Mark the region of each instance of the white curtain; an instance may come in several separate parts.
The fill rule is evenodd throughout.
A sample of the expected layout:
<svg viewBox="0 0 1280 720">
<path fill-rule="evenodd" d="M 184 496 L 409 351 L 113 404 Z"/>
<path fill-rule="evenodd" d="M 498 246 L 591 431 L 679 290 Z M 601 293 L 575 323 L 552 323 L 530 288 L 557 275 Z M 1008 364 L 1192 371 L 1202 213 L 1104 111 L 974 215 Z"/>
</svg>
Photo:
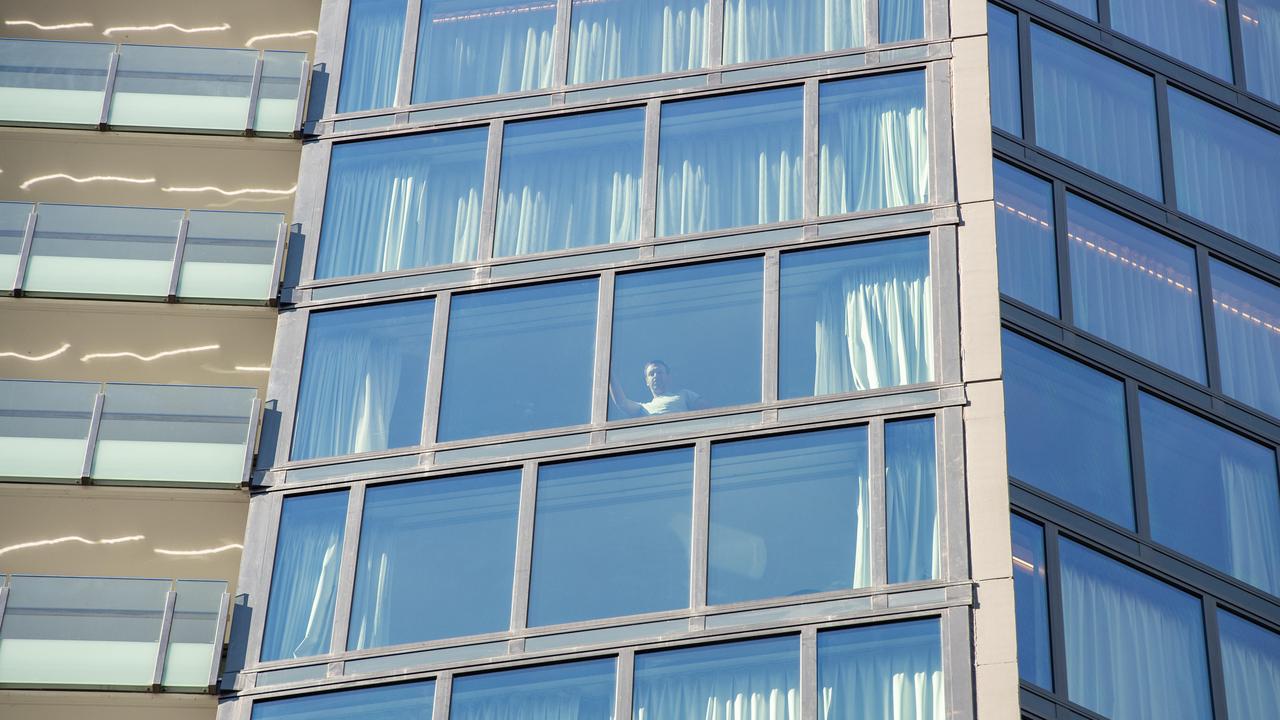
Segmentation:
<svg viewBox="0 0 1280 720">
<path fill-rule="evenodd" d="M 428 102 L 546 88 L 551 85 L 553 70 L 552 50 L 556 3 L 545 0 L 513 0 L 490 2 L 447 0 L 427 0 L 423 4 L 413 98 L 413 102 Z"/>
<path fill-rule="evenodd" d="M 946 717 L 946 702 L 940 658 L 940 643 L 935 624 L 931 624 L 931 636 L 926 643 L 914 638 L 894 638 L 860 647 L 853 646 L 828 656 L 823 654 L 820 637 L 819 717 L 823 720 L 942 720 Z M 893 625 L 841 632 L 851 633 L 893 631 Z"/>
<path fill-rule="evenodd" d="M 799 717 L 798 667 L 769 667 L 761 666 L 746 668 L 684 668 L 663 678 L 637 685 L 634 703 L 634 720 L 794 720 Z"/>
<path fill-rule="evenodd" d="M 934 579 L 940 577 L 937 499 L 937 479 L 933 424 L 931 420 L 890 422 L 886 427 L 886 499 L 888 546 L 888 582 L 893 583 Z"/>
<path fill-rule="evenodd" d="M 1280 595 L 1280 507 L 1277 503 L 1276 476 L 1274 461 L 1261 468 L 1231 455 L 1223 454 L 1220 459 L 1230 561 L 1230 574 L 1275 595 Z"/>
<path fill-rule="evenodd" d="M 724 10 L 724 63 L 728 64 L 861 47 L 865 42 L 864 24 L 866 15 L 865 0 L 726 0 Z"/>
<path fill-rule="evenodd" d="M 1273 415 L 1280 416 L 1280 290 L 1215 261 L 1211 261 L 1214 316 L 1224 392 L 1230 396 Z"/>
<path fill-rule="evenodd" d="M 929 171 L 927 127 L 923 88 L 923 73 L 901 74 L 845 81 L 835 95 L 823 100 L 820 139 L 820 213 L 829 215 L 898 207 L 922 203 L 928 200 Z"/>
<path fill-rule="evenodd" d="M 585 83 L 702 68 L 707 64 L 707 0 L 574 0 L 572 10 L 572 44 L 569 62 L 569 83 Z"/>
<path fill-rule="evenodd" d="M 879 42 L 884 43 L 899 42 L 922 38 L 924 34 L 924 0 L 879 0 Z"/>
<path fill-rule="evenodd" d="M 606 708 L 583 707 L 580 699 L 574 692 L 521 691 L 517 690 L 503 693 L 495 693 L 484 699 L 469 697 L 466 702 L 450 707 L 449 720 L 604 720 L 609 717 Z"/>
<path fill-rule="evenodd" d="M 302 497 L 285 501 L 271 582 L 270 598 L 261 656 L 263 661 L 319 655 L 329 652 L 339 565 L 341 560 L 347 493 L 341 492 Z"/>
<path fill-rule="evenodd" d="M 398 80 L 406 10 L 406 0 L 351 0 L 343 56 L 338 103 L 338 112 L 348 112 L 394 106 Z"/>
<path fill-rule="evenodd" d="M 1221 653 L 1228 711 L 1232 717 L 1249 719 L 1274 717 L 1280 705 L 1280 636 L 1232 615 L 1219 611 L 1219 625 L 1221 629 Z"/>
<path fill-rule="evenodd" d="M 1228 42 L 1226 4 L 1201 0 L 1110 0 L 1111 27 L 1116 30 L 1229 82 L 1231 78 L 1231 60 Z"/>
<path fill-rule="evenodd" d="M 1252 91 L 1274 102 L 1280 102 L 1280 0 L 1241 0 L 1240 5 L 1241 23 L 1247 86 Z"/>
<path fill-rule="evenodd" d="M 387 449 L 392 409 L 398 394 L 402 358 L 392 337 L 380 341 L 356 328 L 342 332 L 321 334 L 308 343 L 299 400 L 298 420 L 292 446 L 293 459 L 332 456 Z"/>
</svg>

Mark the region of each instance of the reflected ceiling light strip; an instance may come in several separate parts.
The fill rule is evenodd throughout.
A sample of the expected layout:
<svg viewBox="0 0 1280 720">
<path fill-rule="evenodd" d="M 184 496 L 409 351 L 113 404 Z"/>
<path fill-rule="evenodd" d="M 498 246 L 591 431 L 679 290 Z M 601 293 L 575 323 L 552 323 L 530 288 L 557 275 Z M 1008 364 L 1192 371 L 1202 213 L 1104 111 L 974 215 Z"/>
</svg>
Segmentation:
<svg viewBox="0 0 1280 720">
<path fill-rule="evenodd" d="M 60 348 L 42 355 L 26 355 L 21 353 L 9 351 L 10 352 L 0 352 L 0 358 L 8 357 L 12 357 L 23 360 L 35 362 L 46 360 L 56 357 L 64 353 L 71 347 L 71 343 L 64 343 Z"/>
<path fill-rule="evenodd" d="M 213 548 L 194 550 L 174 550 L 155 548 L 154 552 L 158 554 L 173 556 L 195 556 L 215 554 L 232 550 L 243 550 L 243 545 L 235 543 L 225 545 Z"/>
<path fill-rule="evenodd" d="M 215 192 L 230 197 L 249 194 L 291 195 L 296 191 L 297 185 L 285 190 L 262 188 L 245 188 L 233 190 L 228 190 L 214 186 L 186 187 L 166 187 L 160 189 L 164 192 L 186 193 Z"/>
<path fill-rule="evenodd" d="M 77 22 L 49 25 L 44 25 L 34 21 L 26 20 L 7 20 L 3 23 L 7 26 L 28 26 L 47 31 L 72 29 L 93 27 L 93 22 Z"/>
<path fill-rule="evenodd" d="M 125 26 L 108 28 L 101 33 L 106 36 L 119 32 L 144 31 L 152 31 L 169 29 L 188 34 L 225 31 L 231 28 L 230 24 L 224 23 L 216 26 L 185 28 L 172 23 L 161 23 L 161 24 L 145 26 Z"/>
<path fill-rule="evenodd" d="M 152 355 L 146 356 L 127 351 L 108 353 L 91 353 L 82 357 L 81 361 L 86 362 L 92 359 L 110 358 L 131 357 L 146 362 L 150 362 L 161 358 L 190 353 L 220 349 L 220 344 L 208 345 L 164 351 Z"/>
<path fill-rule="evenodd" d="M 245 372 L 269 372 L 270 368 L 266 366 L 234 366 L 236 371 Z"/>
<path fill-rule="evenodd" d="M 88 176 L 82 178 L 63 173 L 57 173 L 35 177 L 27 180 L 20 185 L 20 189 L 25 190 L 36 183 L 58 179 L 65 179 L 80 184 L 92 182 L 116 182 L 136 184 L 148 184 L 157 182 L 155 178 L 134 178 L 102 175 Z"/>
<path fill-rule="evenodd" d="M 272 39 L 278 39 L 293 38 L 311 36 L 318 36 L 317 30 L 301 30 L 303 31 L 275 33 L 254 36 L 245 42 L 245 47 L 252 47 L 255 42 Z"/>
<path fill-rule="evenodd" d="M 88 545 L 108 545 L 120 543 L 144 540 L 145 535 L 133 535 L 114 538 L 105 538 L 97 540 L 91 540 L 78 536 L 67 536 L 45 540 L 33 541 L 0 547 L 0 555 L 17 550 L 61 544 L 68 542 L 77 542 Z"/>
</svg>

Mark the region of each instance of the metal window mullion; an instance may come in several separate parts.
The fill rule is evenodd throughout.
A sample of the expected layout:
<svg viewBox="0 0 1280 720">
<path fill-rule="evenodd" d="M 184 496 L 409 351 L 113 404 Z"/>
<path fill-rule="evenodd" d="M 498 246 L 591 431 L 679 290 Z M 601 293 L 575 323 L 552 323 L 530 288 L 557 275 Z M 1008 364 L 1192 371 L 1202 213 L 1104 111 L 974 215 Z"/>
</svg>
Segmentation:
<svg viewBox="0 0 1280 720">
<path fill-rule="evenodd" d="M 1053 691 L 1055 695 L 1064 698 L 1069 697 L 1065 647 L 1065 631 L 1061 582 L 1061 572 L 1059 546 L 1059 534 L 1056 526 L 1046 523 L 1042 525 L 1044 532 L 1046 579 L 1048 600 L 1050 643 L 1051 671 L 1054 686 Z"/>
<path fill-rule="evenodd" d="M 298 263 L 298 281 L 315 280 L 319 259 L 319 247 L 322 237 L 324 221 L 324 212 L 328 191 L 328 182 L 332 169 L 333 142 L 326 140 L 313 143 L 304 143 L 299 168 L 293 220 L 302 224 L 301 235 L 304 239 L 303 247 L 292 249 L 295 255 L 301 250 L 301 257 Z"/>
<path fill-rule="evenodd" d="M 1214 720 L 1229 720 L 1230 715 L 1226 699 L 1226 687 L 1221 648 L 1217 601 L 1207 594 L 1202 596 L 1204 635 L 1208 665 L 1213 716 Z"/>
<path fill-rule="evenodd" d="M 1126 378 L 1124 382 L 1125 388 L 1125 405 L 1127 421 L 1127 435 L 1130 453 L 1131 489 L 1136 531 L 1143 538 L 1151 538 L 1148 496 L 1145 471 L 1145 450 L 1142 439 L 1141 418 L 1138 382 L 1131 378 Z"/>
<path fill-rule="evenodd" d="M 291 135 L 300 135 L 309 100 L 309 81 L 311 74 L 310 58 L 306 54 L 299 60 L 300 66 L 300 74 L 297 92 L 297 103 L 295 109 L 295 118 L 292 125 Z"/>
<path fill-rule="evenodd" d="M 1097 8 L 1098 23 L 1105 28 L 1111 28 L 1111 21 L 1110 0 L 1096 0 Z"/>
<path fill-rule="evenodd" d="M 320 21 L 318 27 L 319 32 L 316 43 L 317 61 L 323 60 L 327 76 L 325 84 L 325 95 L 321 112 L 321 118 L 328 118 L 336 114 L 345 52 L 350 10 L 350 0 L 322 0 L 321 4 Z M 324 48 L 323 43 L 332 38 L 332 49 Z"/>
<path fill-rule="evenodd" d="M 106 81 L 104 87 L 104 95 L 98 123 L 100 129 L 104 129 L 108 126 L 117 76 L 121 45 L 116 45 L 109 59 Z"/>
<path fill-rule="evenodd" d="M 435 690 L 431 717 L 441 720 L 446 720 L 449 716 L 453 676 L 453 671 L 445 671 L 438 674 L 435 679 Z"/>
<path fill-rule="evenodd" d="M 435 443 L 438 435 L 439 417 L 443 387 L 443 378 L 448 325 L 451 302 L 451 293 L 443 292 L 436 296 L 434 301 L 432 333 L 429 350 L 422 425 L 421 446 L 428 447 Z"/>
<path fill-rule="evenodd" d="M 777 402 L 778 396 L 779 341 L 780 312 L 780 256 L 777 248 L 766 252 L 764 257 L 763 280 L 763 307 L 761 377 L 761 400 L 765 403 Z"/>
<path fill-rule="evenodd" d="M 634 716 L 633 704 L 634 690 L 634 665 L 635 653 L 634 648 L 627 647 L 620 650 L 616 658 L 615 710 L 613 717 L 622 720 L 628 720 Z"/>
<path fill-rule="evenodd" d="M 611 358 L 611 328 L 615 290 L 615 275 L 611 272 L 605 272 L 598 279 L 598 297 L 595 336 L 596 345 L 593 369 L 592 400 L 590 419 L 593 426 L 604 425 L 608 419 Z"/>
<path fill-rule="evenodd" d="M 253 461 L 259 432 L 261 428 L 262 410 L 263 403 L 261 398 L 255 394 L 251 403 L 245 440 L 245 449 L 243 459 L 241 478 L 241 483 L 245 485 L 249 483 L 253 467 Z"/>
<path fill-rule="evenodd" d="M 1233 82 L 1238 88 L 1245 89 L 1248 81 L 1247 70 L 1243 50 L 1243 33 L 1240 23 L 1242 19 L 1238 0 L 1225 0 L 1225 6 L 1227 17 L 1227 29 Z"/>
<path fill-rule="evenodd" d="M 522 631 L 527 627 L 532 556 L 534 540 L 538 466 L 537 461 L 525 463 L 521 469 L 521 481 L 517 524 L 516 553 L 513 580 L 510 620 L 510 628 L 516 632 Z"/>
<path fill-rule="evenodd" d="M 274 306 L 278 305 L 281 286 L 283 280 L 282 275 L 285 247 L 290 236 L 290 224 L 286 223 L 282 217 L 278 227 L 276 243 L 273 254 L 272 268 L 266 294 L 268 304 Z"/>
<path fill-rule="evenodd" d="M 401 107 L 412 104 L 412 94 L 416 69 L 417 46 L 420 33 L 420 24 L 422 5 L 422 0 L 408 0 L 406 4 L 406 12 L 395 98 L 395 107 Z"/>
<path fill-rule="evenodd" d="M 172 629 L 177 594 L 172 585 L 165 595 L 165 603 L 161 623 L 155 662 L 151 679 L 151 687 L 158 690 L 162 685 Z"/>
<path fill-rule="evenodd" d="M 264 51 L 260 51 L 256 59 L 249 91 L 249 100 L 244 128 L 245 134 L 250 134 L 253 130 L 256 123 L 258 103 L 261 91 L 262 78 L 264 69 Z"/>
<path fill-rule="evenodd" d="M 484 178 L 483 182 L 481 214 L 478 243 L 478 261 L 485 262 L 493 258 L 496 244 L 496 227 L 500 172 L 504 125 L 504 120 L 500 118 L 489 123 Z"/>
<path fill-rule="evenodd" d="M 660 184 L 659 169 L 659 133 L 661 118 L 661 102 L 656 99 L 650 99 L 645 106 L 645 117 L 642 174 L 640 233 L 640 240 L 653 239 L 656 235 L 657 213 L 657 197 Z"/>
<path fill-rule="evenodd" d="M 799 681 L 800 705 L 799 720 L 819 720 L 819 694 L 817 636 L 817 631 L 815 627 L 810 626 L 802 629 L 800 636 L 800 666 Z"/>
<path fill-rule="evenodd" d="M 879 35 L 879 4 L 880 0 L 864 0 L 864 46 L 868 48 L 875 48 L 880 44 Z"/>
<path fill-rule="evenodd" d="M 964 447 L 965 441 L 963 411 L 959 406 L 941 408 L 934 417 L 938 454 L 937 458 L 938 512 L 941 579 L 951 582 L 962 582 L 970 576 L 969 534 L 967 509 Z"/>
<path fill-rule="evenodd" d="M 171 302 L 176 300 L 177 292 L 189 229 L 189 218 L 185 216 L 180 220 L 174 249 L 173 258 L 166 297 Z"/>
<path fill-rule="evenodd" d="M 103 384 L 96 396 L 91 416 L 84 457 L 82 463 L 80 480 L 84 483 L 88 481 L 92 474 L 94 458 L 105 404 L 105 384 Z"/>
<path fill-rule="evenodd" d="M 332 633 L 329 645 L 329 653 L 342 653 L 346 648 L 352 608 L 367 483 L 358 481 L 348 489 L 348 505 L 345 518 L 342 551 L 334 600 L 334 612 L 332 626 Z"/>
<path fill-rule="evenodd" d="M 871 526 L 869 535 L 871 544 L 870 553 L 871 560 L 870 585 L 874 587 L 880 587 L 888 584 L 888 556 L 887 539 L 888 535 L 887 522 L 885 446 L 885 424 L 883 418 L 873 418 L 867 427 L 869 512 Z"/>
<path fill-rule="evenodd" d="M 1213 309 L 1213 294 L 1208 249 L 1201 245 L 1196 245 L 1196 263 L 1198 279 L 1197 290 L 1199 294 L 1206 375 L 1206 383 L 1213 391 L 1223 392 L 1221 370 L 1221 359 L 1218 354 L 1218 349 L 1216 321 Z"/>
<path fill-rule="evenodd" d="M 707 67 L 716 68 L 723 66 L 724 10 L 725 0 L 709 0 L 707 24 Z"/>
<path fill-rule="evenodd" d="M 962 381 L 962 364 L 960 336 L 960 304 L 958 246 L 958 238 L 954 226 L 933 227 L 928 233 L 929 269 L 932 280 L 930 284 L 931 294 L 929 301 L 932 307 L 934 321 L 930 329 L 933 336 L 933 371 L 931 381 L 956 384 Z"/>
<path fill-rule="evenodd" d="M 802 135 L 803 155 L 802 177 L 803 207 L 802 216 L 807 220 L 817 219 L 819 212 L 819 137 L 820 88 L 818 79 L 812 78 L 805 81 L 803 88 L 803 131 Z"/>
<path fill-rule="evenodd" d="M 228 617 L 230 610 L 230 594 L 224 591 L 221 596 L 217 618 L 215 622 L 215 628 L 212 636 L 214 644 L 214 654 L 209 673 L 207 687 L 212 689 L 219 685 L 221 674 L 221 663 L 226 636 Z"/>
<path fill-rule="evenodd" d="M 38 204 L 33 204 L 29 212 L 18 256 L 16 270 L 12 285 L 12 292 L 16 295 L 21 293 L 33 245 L 34 234 L 38 220 Z"/>
<path fill-rule="evenodd" d="M 703 439 L 695 443 L 693 472 L 692 503 L 690 586 L 690 606 L 697 611 L 707 607 L 709 552 L 711 446 L 709 440 Z"/>
<path fill-rule="evenodd" d="M 1172 136 L 1169 103 L 1169 89 L 1167 81 L 1163 76 L 1156 76 L 1154 81 L 1156 109 L 1158 149 L 1161 169 L 1163 204 L 1167 207 L 1176 207 L 1176 182 L 1172 150 Z"/>
<path fill-rule="evenodd" d="M 557 0 L 557 5 L 553 36 L 553 64 L 552 87 L 563 87 L 568 85 L 568 67 L 569 63 L 572 8 L 572 0 Z"/>
<path fill-rule="evenodd" d="M 1032 74 L 1032 62 L 1030 28 L 1030 16 L 1021 10 L 1017 15 L 1018 21 L 1018 48 L 1019 81 L 1022 122 L 1022 137 L 1028 145 L 1036 145 L 1036 137 L 1034 103 L 1034 86 Z"/>
<path fill-rule="evenodd" d="M 1073 325 L 1074 319 L 1073 293 L 1070 263 L 1070 238 L 1068 230 L 1066 199 L 1066 186 L 1063 181 L 1055 179 L 1052 183 L 1053 230 L 1055 242 L 1058 290 L 1059 316 L 1063 323 L 1068 326 Z"/>
</svg>

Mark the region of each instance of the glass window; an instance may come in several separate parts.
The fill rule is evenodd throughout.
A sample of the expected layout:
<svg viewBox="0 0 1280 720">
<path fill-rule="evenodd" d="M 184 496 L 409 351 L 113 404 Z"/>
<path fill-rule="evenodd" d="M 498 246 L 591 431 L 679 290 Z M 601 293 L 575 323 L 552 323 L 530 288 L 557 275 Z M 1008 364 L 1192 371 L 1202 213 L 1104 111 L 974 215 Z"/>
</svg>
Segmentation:
<svg viewBox="0 0 1280 720">
<path fill-rule="evenodd" d="M 614 708 L 615 659 L 610 658 L 479 674 L 459 676 L 453 679 L 449 716 L 450 720 L 494 720 L 500 718 L 543 718 L 561 720 L 612 720 Z"/>
<path fill-rule="evenodd" d="M 1021 96 L 1018 33 L 1018 18 L 1015 14 L 994 5 L 988 5 L 989 79 L 990 83 L 992 123 L 997 128 L 1018 136 L 1022 136 Z"/>
<path fill-rule="evenodd" d="M 292 445 L 291 459 L 298 460 L 420 445 L 429 351 L 431 342 L 434 302 L 429 299 L 312 313 L 308 325 Z"/>
<path fill-rule="evenodd" d="M 1178 209 L 1271 252 L 1280 254 L 1280 204 L 1274 201 L 1280 194 L 1280 136 L 1235 115 L 1178 90 L 1169 88 L 1169 106 L 1174 170 Z"/>
<path fill-rule="evenodd" d="M 929 149 L 927 130 L 924 71 L 919 70 L 823 83 L 820 90 L 819 113 L 819 209 L 822 216 L 876 210 L 923 203 L 929 199 Z"/>
<path fill-rule="evenodd" d="M 438 436 L 439 442 L 528 431 L 587 423 L 590 418 L 597 298 L 597 280 L 585 279 L 454 296 L 450 313 Z"/>
<path fill-rule="evenodd" d="M 711 605 L 758 599 L 869 586 L 871 557 L 868 482 L 867 428 L 857 427 L 713 444 L 711 454 L 708 578 L 707 601 Z"/>
<path fill-rule="evenodd" d="M 1032 67 L 1036 140 L 1039 145 L 1071 161 L 1158 200 L 1163 200 L 1157 129 L 1154 85 L 1151 77 L 1034 24 L 1031 28 Z"/>
<path fill-rule="evenodd" d="M 619 275 L 616 280 L 610 375 L 610 419 L 648 416 L 759 402 L 761 387 L 761 367 L 763 266 L 759 257 Z"/>
<path fill-rule="evenodd" d="M 1078 327 L 1201 383 L 1206 383 L 1203 335 L 1195 253 L 1193 249 L 1068 192 L 1066 200 L 1074 322 Z"/>
<path fill-rule="evenodd" d="M 1245 80 L 1249 90 L 1275 103 L 1280 103 L 1280 0 L 1241 0 L 1239 4 L 1239 19 L 1245 67 Z"/>
<path fill-rule="evenodd" d="M 924 0 L 879 0 L 879 43 L 888 43 L 901 42 L 923 38 L 924 34 Z"/>
<path fill-rule="evenodd" d="M 639 205 L 644 133 L 644 109 L 630 108 L 621 110 L 511 123 L 504 128 L 494 255 L 499 257 L 636 240 L 639 235 Z"/>
<path fill-rule="evenodd" d="M 1006 330 L 1003 335 L 1004 387 L 1009 475 L 1127 528 L 1134 527 L 1123 382 L 1075 362 L 1039 344 Z"/>
<path fill-rule="evenodd" d="M 539 471 L 528 618 L 530 627 L 688 607 L 689 595 L 692 482 L 692 449 L 678 449 L 541 466 Z"/>
<path fill-rule="evenodd" d="M 720 718 L 757 717 L 772 720 L 796 720 L 799 716 L 799 642 L 795 635 L 637 654 L 635 658 L 633 705 L 633 720 L 664 718 Z"/>
<path fill-rule="evenodd" d="M 1097 13 L 1096 0 L 1049 0 L 1051 4 L 1055 4 L 1072 11 L 1092 20 L 1097 20 Z"/>
<path fill-rule="evenodd" d="M 1210 270 L 1214 316 L 1223 389 L 1226 394 L 1280 418 L 1280 288 L 1224 263 L 1210 259 Z"/>
<path fill-rule="evenodd" d="M 1112 28 L 1171 56 L 1229 82 L 1232 78 L 1230 50 L 1228 46 L 1226 4 L 1201 0 L 1110 0 L 1110 20 Z"/>
<path fill-rule="evenodd" d="M 657 235 L 667 236 L 798 219 L 802 213 L 803 157 L 802 142 L 803 122 L 802 89 L 798 86 L 684 101 L 664 103 L 661 112 L 657 214 Z"/>
<path fill-rule="evenodd" d="M 934 353 L 933 305 L 930 280 L 928 238 L 923 237 L 879 242 L 870 242 L 782 254 L 780 273 L 780 352 L 779 393 L 782 398 L 816 396 L 927 382 L 933 379 Z"/>
<path fill-rule="evenodd" d="M 940 624 L 936 618 L 904 622 L 860 627 L 818 633 L 818 679 L 820 695 L 819 716 L 827 720 L 860 720 L 874 718 L 901 720 L 942 720 L 947 716 L 941 656 Z"/>
<path fill-rule="evenodd" d="M 483 127 L 351 143 L 338 143 L 333 146 L 315 276 L 320 279 L 399 270 L 468 261 L 476 259 L 487 133 Z"/>
<path fill-rule="evenodd" d="M 412 100 L 414 104 L 546 88 L 551 85 L 553 72 L 553 38 L 557 3 L 541 0 L 423 0 L 421 14 Z"/>
<path fill-rule="evenodd" d="M 395 104 L 403 42 L 407 0 L 350 0 L 346 37 L 342 53 L 342 66 L 337 109 L 339 113 L 390 107 Z"/>
<path fill-rule="evenodd" d="M 1012 514 L 1011 519 L 1011 537 L 1015 602 L 1018 665 L 1020 678 L 1052 691 L 1053 687 L 1044 540 L 1044 532 L 1042 526 Z"/>
<path fill-rule="evenodd" d="M 1227 708 L 1232 717 L 1245 718 L 1266 717 L 1280 707 L 1280 636 L 1255 624 L 1219 609 L 1218 614 L 1224 682 Z"/>
<path fill-rule="evenodd" d="M 685 71 L 705 67 L 708 61 L 707 26 L 709 0 L 572 0 L 572 30 L 568 77 L 570 84 L 594 82 L 661 73 Z"/>
<path fill-rule="evenodd" d="M 723 41 L 724 63 L 729 64 L 825 52 L 863 46 L 865 42 L 864 24 L 866 15 L 865 0 L 726 0 L 724 8 L 724 36 Z"/>
<path fill-rule="evenodd" d="M 1055 228 L 1053 209 L 1053 189 L 1050 183 L 996 159 L 993 164 L 995 186 L 996 232 L 1000 289 L 1002 293 L 1055 317 L 1059 314 Z"/>
<path fill-rule="evenodd" d="M 385 686 L 369 687 L 268 701 L 260 701 L 253 704 L 252 720 L 345 720 L 357 712 L 361 720 L 431 720 L 435 686 L 433 680 Z"/>
<path fill-rule="evenodd" d="M 348 492 L 340 491 L 288 497 L 284 499 L 280 516 L 274 563 L 271 572 L 271 586 L 260 658 L 263 662 L 325 654 L 330 650 L 338 574 L 343 548 Z"/>
<path fill-rule="evenodd" d="M 347 648 L 352 650 L 502 631 L 509 627 L 521 472 L 514 470 L 368 488 L 366 495 Z"/>
<path fill-rule="evenodd" d="M 1063 619 L 1069 699 L 1113 720 L 1138 720 L 1144 718 L 1179 718 L 1208 720 L 1212 716 L 1201 602 L 1197 598 L 1075 543 L 1064 539 L 1060 544 Z"/>
<path fill-rule="evenodd" d="M 1275 595 L 1280 595 L 1280 505 L 1275 450 L 1256 443 L 1145 393 L 1139 396 L 1152 537 L 1156 540 Z"/>
<path fill-rule="evenodd" d="M 933 418 L 885 423 L 885 470 L 888 547 L 888 582 L 893 583 L 929 580 L 940 577 L 937 496 L 937 478 Z"/>
</svg>

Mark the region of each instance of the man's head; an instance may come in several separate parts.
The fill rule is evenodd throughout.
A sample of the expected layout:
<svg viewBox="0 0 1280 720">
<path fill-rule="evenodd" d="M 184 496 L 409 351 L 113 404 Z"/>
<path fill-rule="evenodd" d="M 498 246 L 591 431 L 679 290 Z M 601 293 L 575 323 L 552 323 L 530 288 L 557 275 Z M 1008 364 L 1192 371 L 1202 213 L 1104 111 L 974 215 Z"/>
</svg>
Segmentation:
<svg viewBox="0 0 1280 720">
<path fill-rule="evenodd" d="M 664 361 L 655 359 L 647 362 L 644 366 L 644 376 L 646 385 L 654 397 L 669 394 L 671 390 L 670 383 L 670 370 Z"/>
</svg>

